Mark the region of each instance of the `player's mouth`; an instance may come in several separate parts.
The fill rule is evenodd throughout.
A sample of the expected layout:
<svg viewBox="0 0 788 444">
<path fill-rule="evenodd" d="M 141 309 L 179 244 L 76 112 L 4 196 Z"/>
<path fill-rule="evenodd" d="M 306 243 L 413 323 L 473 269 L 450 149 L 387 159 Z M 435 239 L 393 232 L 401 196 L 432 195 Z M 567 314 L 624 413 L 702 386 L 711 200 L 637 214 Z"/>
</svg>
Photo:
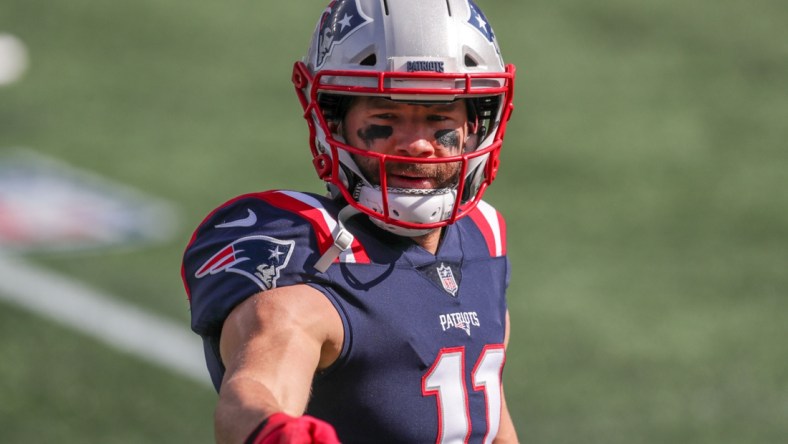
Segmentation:
<svg viewBox="0 0 788 444">
<path fill-rule="evenodd" d="M 402 174 L 389 174 L 387 182 L 388 187 L 397 188 L 427 189 L 431 189 L 436 187 L 435 179 L 430 177 L 425 176 Z"/>
</svg>

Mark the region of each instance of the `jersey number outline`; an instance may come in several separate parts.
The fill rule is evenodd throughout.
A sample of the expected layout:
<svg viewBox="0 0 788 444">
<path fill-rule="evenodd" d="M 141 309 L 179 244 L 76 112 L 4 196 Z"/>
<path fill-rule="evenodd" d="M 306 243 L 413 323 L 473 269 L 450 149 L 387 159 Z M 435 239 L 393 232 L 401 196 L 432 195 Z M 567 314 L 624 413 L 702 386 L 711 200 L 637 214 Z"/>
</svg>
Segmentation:
<svg viewBox="0 0 788 444">
<path fill-rule="evenodd" d="M 471 423 L 468 405 L 468 392 L 466 387 L 465 358 L 465 346 L 441 349 L 434 363 L 422 378 L 422 396 L 435 396 L 437 400 L 438 422 L 438 433 L 436 444 L 461 442 L 467 443 L 471 434 Z M 502 344 L 486 345 L 472 370 L 471 381 L 474 391 L 484 391 L 486 414 L 488 428 L 483 440 L 484 444 L 491 443 L 497 434 L 500 423 L 500 416 L 502 404 L 502 372 L 505 361 L 505 350 Z"/>
</svg>

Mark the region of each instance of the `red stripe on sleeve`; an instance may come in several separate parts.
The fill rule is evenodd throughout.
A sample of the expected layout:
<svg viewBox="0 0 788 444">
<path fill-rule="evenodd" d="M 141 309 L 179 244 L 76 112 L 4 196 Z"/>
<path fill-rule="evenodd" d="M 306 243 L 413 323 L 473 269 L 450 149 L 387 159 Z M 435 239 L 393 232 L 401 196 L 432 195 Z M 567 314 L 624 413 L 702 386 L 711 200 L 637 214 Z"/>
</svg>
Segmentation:
<svg viewBox="0 0 788 444">
<path fill-rule="evenodd" d="M 502 256 L 507 254 L 507 229 L 505 220 L 500 212 L 496 212 L 497 214 L 498 221 L 500 232 L 501 252 Z"/>
<path fill-rule="evenodd" d="M 259 193 L 256 197 L 275 207 L 298 214 L 301 217 L 305 219 L 312 225 L 317 237 L 318 247 L 321 254 L 328 250 L 333 243 L 333 239 L 331 232 L 322 215 L 320 210 L 288 195 L 274 191 Z"/>
<path fill-rule="evenodd" d="M 491 256 L 496 256 L 495 237 L 492 228 L 487 220 L 480 210 L 476 207 L 470 212 L 469 216 L 480 230 L 486 242 Z"/>
<path fill-rule="evenodd" d="M 275 192 L 269 192 L 265 193 L 261 193 L 258 197 L 275 207 L 293 212 L 308 220 L 317 234 L 319 250 L 322 255 L 333 245 L 334 241 L 331 230 L 326 222 L 324 211 L 300 200 L 283 193 Z M 356 263 L 370 263 L 369 257 L 361 243 L 354 237 L 350 248 L 352 252 Z M 338 258 L 333 262 L 340 262 Z"/>
</svg>

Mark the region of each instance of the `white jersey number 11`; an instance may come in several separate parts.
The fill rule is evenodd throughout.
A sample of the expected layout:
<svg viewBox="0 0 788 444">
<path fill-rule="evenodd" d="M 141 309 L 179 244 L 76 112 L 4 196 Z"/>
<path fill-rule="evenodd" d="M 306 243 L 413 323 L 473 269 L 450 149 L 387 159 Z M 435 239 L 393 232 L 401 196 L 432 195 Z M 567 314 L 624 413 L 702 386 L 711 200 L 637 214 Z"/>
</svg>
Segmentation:
<svg viewBox="0 0 788 444">
<path fill-rule="evenodd" d="M 432 366 L 422 379 L 422 391 L 424 396 L 436 396 L 437 400 L 439 431 L 436 443 L 467 443 L 471 433 L 470 414 L 468 406 L 468 392 L 465 381 L 465 347 L 442 349 Z M 501 378 L 505 357 L 504 345 L 488 345 L 483 350 L 472 371 L 471 378 L 473 391 L 484 391 L 487 423 L 488 427 L 483 443 L 491 443 L 497 434 L 500 422 L 501 404 Z"/>
</svg>

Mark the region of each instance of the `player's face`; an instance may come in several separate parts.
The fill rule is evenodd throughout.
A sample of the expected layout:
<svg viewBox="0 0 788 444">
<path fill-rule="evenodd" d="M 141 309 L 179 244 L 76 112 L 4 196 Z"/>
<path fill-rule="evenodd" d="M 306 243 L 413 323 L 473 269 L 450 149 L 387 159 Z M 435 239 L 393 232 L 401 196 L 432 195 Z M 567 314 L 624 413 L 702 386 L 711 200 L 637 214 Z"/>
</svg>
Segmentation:
<svg viewBox="0 0 788 444">
<path fill-rule="evenodd" d="M 465 146 L 469 129 L 465 100 L 457 100 L 451 103 L 426 105 L 401 103 L 378 97 L 359 97 L 352 102 L 343 122 L 342 132 L 348 144 L 358 148 L 384 154 L 420 158 L 436 158 L 461 155 Z M 388 187 L 429 189 L 454 187 L 457 183 L 460 169 L 460 162 L 445 163 L 387 163 L 387 183 Z M 379 161 L 375 158 L 357 155 L 353 158 L 371 183 L 379 184 Z"/>
</svg>

